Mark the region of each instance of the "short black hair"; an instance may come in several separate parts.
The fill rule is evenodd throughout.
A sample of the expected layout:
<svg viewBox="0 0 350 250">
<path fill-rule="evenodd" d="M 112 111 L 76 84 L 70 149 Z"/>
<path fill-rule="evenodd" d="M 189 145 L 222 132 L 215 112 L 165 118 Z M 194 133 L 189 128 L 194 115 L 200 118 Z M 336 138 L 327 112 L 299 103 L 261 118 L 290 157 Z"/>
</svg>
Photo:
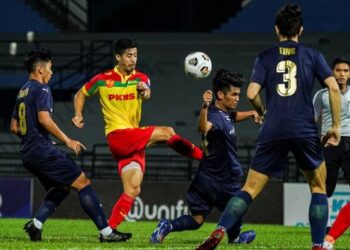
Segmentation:
<svg viewBox="0 0 350 250">
<path fill-rule="evenodd" d="M 132 48 L 137 48 L 137 43 L 135 39 L 131 38 L 121 38 L 115 42 L 114 49 L 114 53 L 117 54 L 122 55 L 125 51 L 126 50 Z"/>
<path fill-rule="evenodd" d="M 216 98 L 218 98 L 217 93 L 219 91 L 221 91 L 226 94 L 230 89 L 231 86 L 240 88 L 243 84 L 244 80 L 244 76 L 240 73 L 234 72 L 232 72 L 227 69 L 219 69 L 214 76 L 212 81 L 213 87 L 213 91 L 215 95 Z"/>
<path fill-rule="evenodd" d="M 294 36 L 298 35 L 303 24 L 301 8 L 299 5 L 295 5 L 287 4 L 281 8 L 277 14 L 275 22 L 275 25 L 278 27 L 280 34 L 288 38 L 294 37 Z"/>
<path fill-rule="evenodd" d="M 30 51 L 25 54 L 24 63 L 24 65 L 28 73 L 30 73 L 34 72 L 35 68 L 39 62 L 44 62 L 46 63 L 52 60 L 52 55 L 50 50 L 46 50 L 42 49 L 40 50 L 34 50 Z"/>
<path fill-rule="evenodd" d="M 345 57 L 337 57 L 339 58 L 335 58 L 332 63 L 331 65 L 333 70 L 337 64 L 344 63 L 348 65 L 350 68 L 350 62 L 349 58 Z"/>
</svg>

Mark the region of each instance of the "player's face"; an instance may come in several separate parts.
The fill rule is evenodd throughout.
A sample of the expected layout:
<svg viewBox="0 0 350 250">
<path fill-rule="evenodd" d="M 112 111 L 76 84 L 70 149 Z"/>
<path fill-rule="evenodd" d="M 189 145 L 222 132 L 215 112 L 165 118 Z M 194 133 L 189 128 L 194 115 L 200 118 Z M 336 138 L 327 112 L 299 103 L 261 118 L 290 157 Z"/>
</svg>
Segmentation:
<svg viewBox="0 0 350 250">
<path fill-rule="evenodd" d="M 333 70 L 334 77 L 335 77 L 339 85 L 346 85 L 347 82 L 350 76 L 350 69 L 348 64 L 344 63 L 338 63 L 340 64 L 336 64 Z"/>
<path fill-rule="evenodd" d="M 228 110 L 231 110 L 236 109 L 239 101 L 240 89 L 239 87 L 235 87 L 231 86 L 229 91 L 225 94 L 224 95 L 222 99 L 222 103 L 224 107 Z"/>
<path fill-rule="evenodd" d="M 51 60 L 50 62 L 44 63 L 42 63 L 39 65 L 41 74 L 42 82 L 44 83 L 48 83 L 50 80 L 53 74 L 52 69 L 52 65 Z"/>
<path fill-rule="evenodd" d="M 129 74 L 135 69 L 137 61 L 137 48 L 129 48 L 131 49 L 126 49 L 122 55 L 116 55 L 116 57 L 118 64 L 119 69 L 120 69 L 128 74 Z"/>
</svg>

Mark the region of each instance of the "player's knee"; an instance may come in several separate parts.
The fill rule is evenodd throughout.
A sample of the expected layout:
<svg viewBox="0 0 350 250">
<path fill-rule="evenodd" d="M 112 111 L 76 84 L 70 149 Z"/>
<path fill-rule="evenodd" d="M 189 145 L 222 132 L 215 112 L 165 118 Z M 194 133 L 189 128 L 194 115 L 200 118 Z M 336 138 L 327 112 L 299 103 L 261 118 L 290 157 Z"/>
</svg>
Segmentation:
<svg viewBox="0 0 350 250">
<path fill-rule="evenodd" d="M 73 182 L 72 187 L 78 190 L 80 190 L 91 184 L 90 178 L 89 180 L 83 172 L 77 179 Z"/>
<path fill-rule="evenodd" d="M 171 127 L 165 127 L 165 133 L 164 133 L 166 137 L 166 140 L 168 140 L 173 136 L 176 134 L 173 128 Z"/>
<path fill-rule="evenodd" d="M 315 181 L 310 182 L 310 188 L 312 193 L 322 193 L 326 194 L 326 187 L 325 183 L 319 180 L 315 180 Z"/>
<path fill-rule="evenodd" d="M 130 188 L 127 190 L 125 190 L 125 193 L 130 196 L 134 198 L 136 198 L 141 192 L 141 188 L 139 185 L 138 187 L 134 187 Z"/>
</svg>

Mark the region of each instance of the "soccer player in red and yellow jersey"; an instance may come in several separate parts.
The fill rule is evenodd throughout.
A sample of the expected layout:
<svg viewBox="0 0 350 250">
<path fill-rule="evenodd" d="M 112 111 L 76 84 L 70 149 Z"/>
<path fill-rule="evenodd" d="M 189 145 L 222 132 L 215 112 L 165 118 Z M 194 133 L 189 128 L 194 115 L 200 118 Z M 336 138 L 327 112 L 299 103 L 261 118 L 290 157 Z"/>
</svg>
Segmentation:
<svg viewBox="0 0 350 250">
<path fill-rule="evenodd" d="M 151 95 L 150 80 L 147 75 L 135 69 L 137 61 L 137 44 L 134 39 L 126 38 L 118 40 L 115 44 L 115 56 L 117 64 L 113 69 L 99 74 L 95 76 L 80 89 L 77 93 L 74 101 L 75 115 L 72 120 L 73 124 L 80 129 L 84 126 L 82 113 L 85 102 L 85 98 L 93 95 L 97 93 L 101 104 L 105 123 L 105 130 L 110 150 L 118 164 L 118 169 L 123 185 L 124 191 L 114 206 L 109 221 L 110 226 L 114 229 L 122 222 L 130 210 L 134 200 L 140 193 L 140 188 L 145 170 L 145 148 L 151 146 L 164 142 L 180 154 L 199 160 L 202 158 L 202 151 L 190 142 L 175 134 L 174 128 L 161 126 L 138 127 L 141 118 L 142 102 L 149 99 Z"/>
</svg>

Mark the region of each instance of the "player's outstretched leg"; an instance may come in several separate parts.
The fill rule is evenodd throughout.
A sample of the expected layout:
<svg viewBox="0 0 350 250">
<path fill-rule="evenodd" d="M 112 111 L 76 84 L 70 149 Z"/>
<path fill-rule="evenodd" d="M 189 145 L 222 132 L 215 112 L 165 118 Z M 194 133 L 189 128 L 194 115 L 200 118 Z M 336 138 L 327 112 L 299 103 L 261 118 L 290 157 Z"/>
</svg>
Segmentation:
<svg viewBox="0 0 350 250">
<path fill-rule="evenodd" d="M 225 233 L 225 229 L 221 227 L 218 227 L 201 245 L 196 248 L 196 250 L 214 250 L 224 237 Z"/>
<path fill-rule="evenodd" d="M 201 160 L 203 155 L 202 150 L 199 149 L 199 148 L 189 141 L 176 134 L 175 134 L 167 141 L 167 145 L 180 154 L 197 160 Z"/>
<path fill-rule="evenodd" d="M 170 222 L 168 220 L 164 219 L 159 222 L 156 229 L 153 232 L 150 237 L 150 243 L 155 243 L 153 244 L 161 243 L 164 239 L 172 230 L 172 226 Z"/>
<path fill-rule="evenodd" d="M 24 229 L 27 234 L 28 234 L 31 241 L 41 241 L 42 239 L 42 230 L 35 227 L 34 222 L 32 219 L 25 224 L 23 229 Z"/>
</svg>

